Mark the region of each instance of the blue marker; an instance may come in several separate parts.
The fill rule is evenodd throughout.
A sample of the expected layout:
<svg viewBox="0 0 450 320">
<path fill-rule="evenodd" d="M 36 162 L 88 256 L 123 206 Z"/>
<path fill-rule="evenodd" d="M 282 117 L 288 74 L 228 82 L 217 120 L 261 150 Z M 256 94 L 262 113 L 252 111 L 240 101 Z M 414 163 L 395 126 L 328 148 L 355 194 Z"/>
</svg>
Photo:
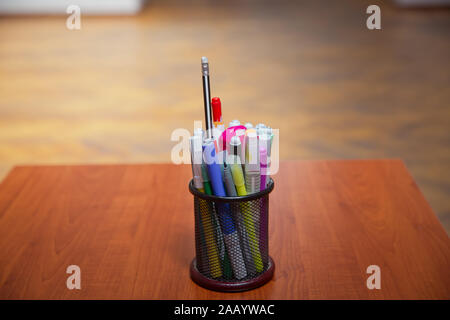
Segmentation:
<svg viewBox="0 0 450 320">
<path fill-rule="evenodd" d="M 239 237 L 232 218 L 231 209 L 228 203 L 217 203 L 217 207 L 222 231 L 227 251 L 230 258 L 233 271 L 236 278 L 239 279 L 245 278 L 247 274 L 243 257 L 239 242 Z M 222 175 L 220 165 L 217 160 L 214 143 L 212 139 L 206 139 L 204 144 L 203 155 L 211 183 L 213 194 L 222 197 L 227 197 L 222 179 Z"/>
</svg>

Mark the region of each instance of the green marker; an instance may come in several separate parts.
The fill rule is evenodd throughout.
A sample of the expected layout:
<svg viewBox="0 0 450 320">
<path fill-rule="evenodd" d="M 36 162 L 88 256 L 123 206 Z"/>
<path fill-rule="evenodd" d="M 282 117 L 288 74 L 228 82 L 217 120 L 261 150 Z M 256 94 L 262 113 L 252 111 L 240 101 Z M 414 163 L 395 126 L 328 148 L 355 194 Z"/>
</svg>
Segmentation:
<svg viewBox="0 0 450 320">
<path fill-rule="evenodd" d="M 219 251 L 221 263 L 223 271 L 223 275 L 225 279 L 232 279 L 233 275 L 232 272 L 231 263 L 227 253 L 224 245 L 222 231 L 221 231 L 216 211 L 214 207 L 211 207 L 213 214 L 211 215 L 212 221 L 213 226 L 214 224 L 217 243 Z M 211 186 L 207 172 L 205 164 L 202 164 L 202 174 L 205 194 L 212 195 L 212 191 Z"/>
<path fill-rule="evenodd" d="M 203 180 L 204 188 L 205 193 L 208 195 L 212 195 L 212 191 L 210 181 L 209 183 L 209 178 L 207 173 L 205 164 L 203 162 L 201 166 Z"/>
</svg>

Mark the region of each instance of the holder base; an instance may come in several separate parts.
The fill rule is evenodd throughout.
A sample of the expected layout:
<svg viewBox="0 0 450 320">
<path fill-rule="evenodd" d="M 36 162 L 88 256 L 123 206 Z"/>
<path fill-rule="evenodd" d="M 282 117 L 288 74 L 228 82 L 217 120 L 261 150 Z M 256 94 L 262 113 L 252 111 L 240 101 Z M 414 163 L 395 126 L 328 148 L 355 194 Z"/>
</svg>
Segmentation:
<svg viewBox="0 0 450 320">
<path fill-rule="evenodd" d="M 243 281 L 229 282 L 224 282 L 211 279 L 206 277 L 199 272 L 196 265 L 196 258 L 193 259 L 190 266 L 190 275 L 192 280 L 197 284 L 207 289 L 216 291 L 227 292 L 238 292 L 250 290 L 254 289 L 263 285 L 272 279 L 275 268 L 275 264 L 270 256 L 268 261 L 269 267 L 264 273 L 257 277 L 253 279 Z"/>
</svg>

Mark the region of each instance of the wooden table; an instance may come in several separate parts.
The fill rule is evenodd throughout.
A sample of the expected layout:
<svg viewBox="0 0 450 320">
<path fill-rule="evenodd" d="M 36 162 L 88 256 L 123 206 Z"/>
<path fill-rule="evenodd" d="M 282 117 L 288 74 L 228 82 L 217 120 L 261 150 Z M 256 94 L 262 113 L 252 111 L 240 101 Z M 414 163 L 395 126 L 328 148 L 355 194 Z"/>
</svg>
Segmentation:
<svg viewBox="0 0 450 320">
<path fill-rule="evenodd" d="M 194 284 L 189 277 L 189 265 L 194 255 L 193 198 L 186 187 L 192 173 L 190 167 L 165 164 L 89 166 L 26 166 L 14 168 L 0 186 L 0 299 L 7 299 L 230 299 L 407 299 L 450 298 L 450 243 L 449 238 L 402 162 L 398 160 L 368 160 L 364 161 L 330 161 L 284 162 L 275 178 L 275 189 L 270 197 L 270 253 L 276 264 L 274 280 L 259 289 L 241 293 L 221 293 L 209 291 Z M 81 267 L 81 290 L 68 290 L 66 269 L 70 264 Z M 368 265 L 379 265 L 381 272 L 381 290 L 369 290 L 366 286 Z"/>
</svg>

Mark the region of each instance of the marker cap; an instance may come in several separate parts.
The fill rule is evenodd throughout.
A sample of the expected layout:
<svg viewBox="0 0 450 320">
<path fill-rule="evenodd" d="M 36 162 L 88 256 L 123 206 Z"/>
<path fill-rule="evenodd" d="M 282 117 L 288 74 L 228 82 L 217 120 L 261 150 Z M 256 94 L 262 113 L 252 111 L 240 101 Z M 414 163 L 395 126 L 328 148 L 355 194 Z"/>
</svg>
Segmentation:
<svg viewBox="0 0 450 320">
<path fill-rule="evenodd" d="M 241 145 L 241 141 L 239 137 L 237 136 L 233 136 L 230 141 L 230 153 L 237 155 L 238 154 L 238 150 L 237 148 Z"/>
<path fill-rule="evenodd" d="M 256 127 L 258 137 L 259 136 L 265 134 L 270 134 L 271 130 L 270 128 L 263 126 L 258 126 L 260 127 Z"/>
<path fill-rule="evenodd" d="M 243 163 L 245 162 L 245 135 L 245 131 L 243 130 L 238 130 L 242 133 L 241 135 L 237 135 L 238 132 L 236 130 L 236 135 L 232 137 L 229 147 L 229 152 L 233 154 L 238 156 L 240 158 L 240 162 Z"/>
<path fill-rule="evenodd" d="M 214 164 L 217 163 L 217 159 L 215 149 L 214 141 L 212 139 L 206 138 L 208 139 L 205 139 L 202 147 L 203 151 L 203 160 L 206 165 Z"/>
<path fill-rule="evenodd" d="M 240 121 L 238 120 L 233 120 L 229 123 L 229 127 L 232 127 L 240 125 Z"/>
<path fill-rule="evenodd" d="M 203 129 L 201 128 L 196 128 L 194 131 L 194 136 L 201 136 L 199 137 L 203 138 Z"/>
<path fill-rule="evenodd" d="M 213 97 L 212 100 L 213 117 L 213 121 L 216 122 L 222 122 L 221 102 L 221 101 L 219 97 Z"/>
</svg>

